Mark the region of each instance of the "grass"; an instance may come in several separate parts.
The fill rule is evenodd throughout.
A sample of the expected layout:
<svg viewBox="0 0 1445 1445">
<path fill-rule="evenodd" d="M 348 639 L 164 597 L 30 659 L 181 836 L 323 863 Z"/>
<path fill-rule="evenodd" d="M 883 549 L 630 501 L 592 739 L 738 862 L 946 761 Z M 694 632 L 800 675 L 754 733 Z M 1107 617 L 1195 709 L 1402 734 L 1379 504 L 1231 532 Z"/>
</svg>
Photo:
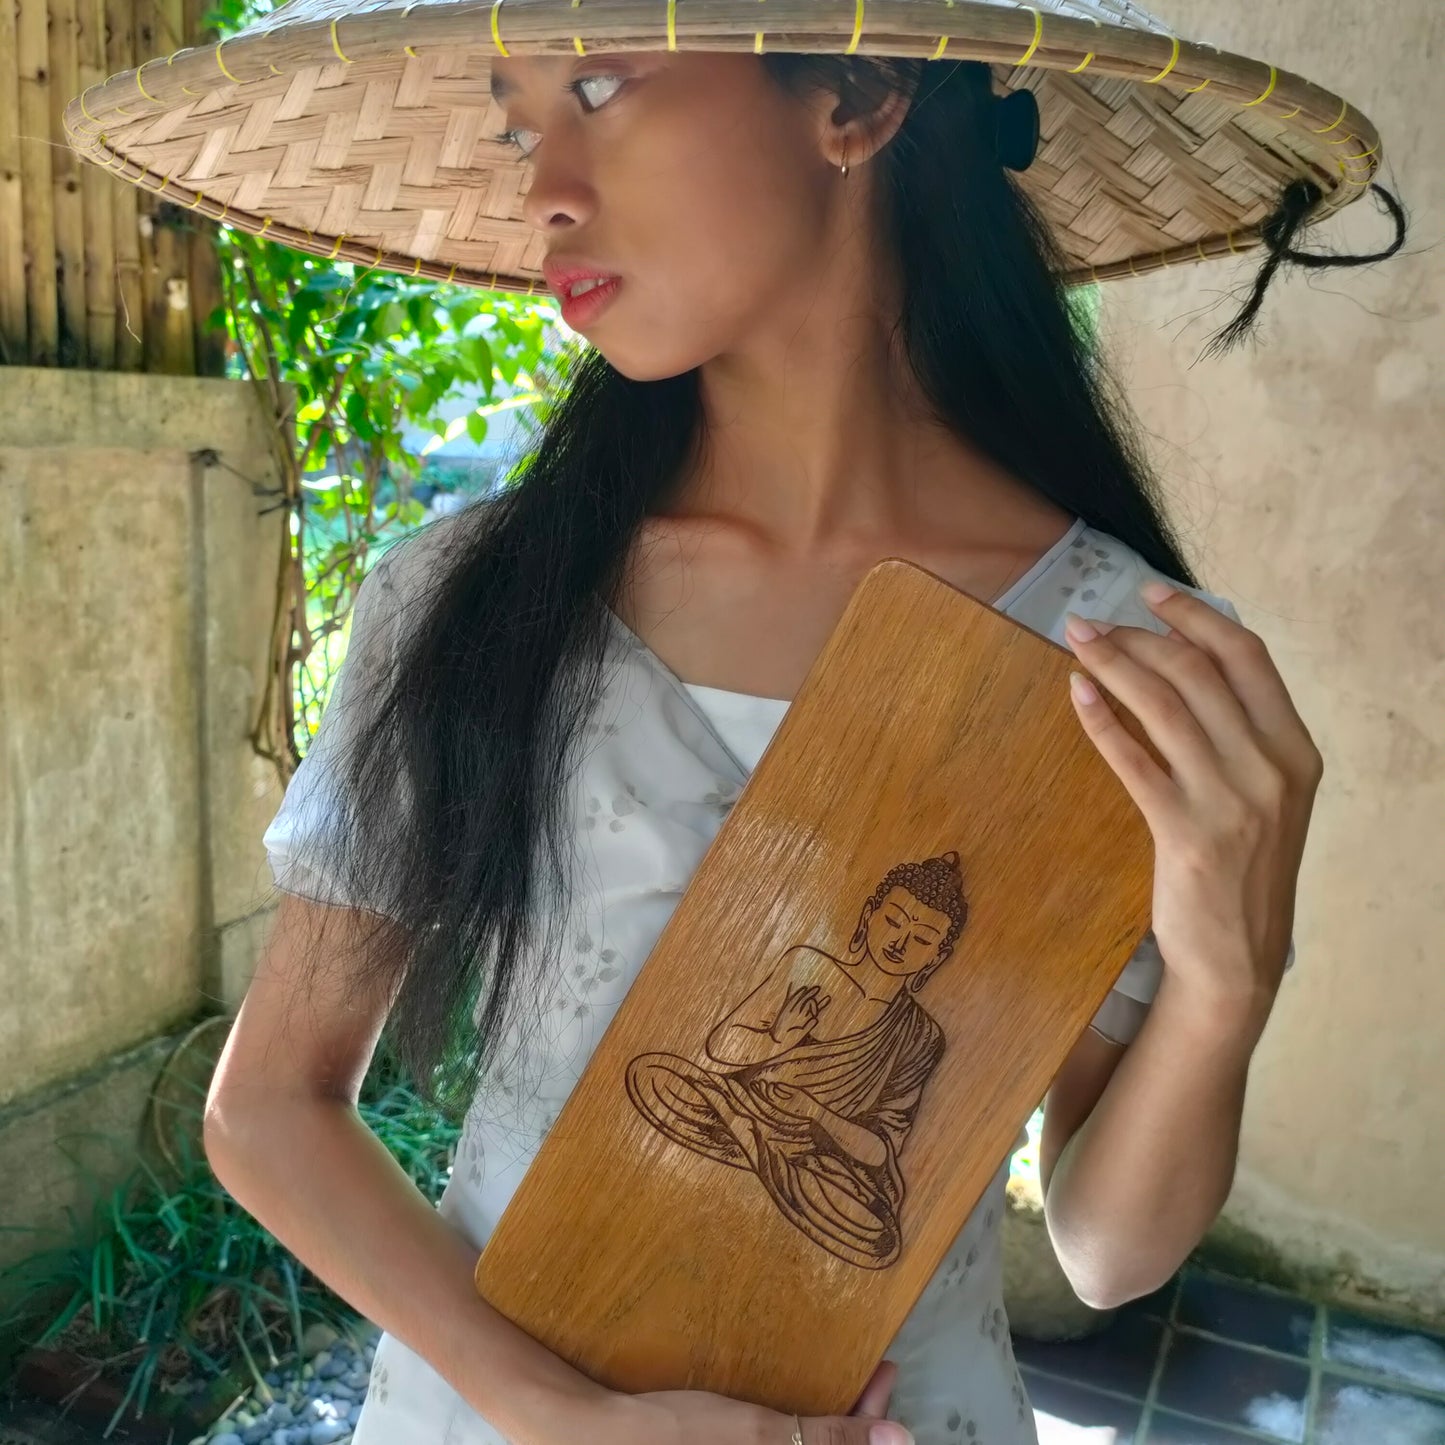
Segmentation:
<svg viewBox="0 0 1445 1445">
<path fill-rule="evenodd" d="M 228 1195 L 189 1136 L 198 1137 L 203 1095 L 196 1101 L 189 1128 L 170 1131 L 171 1168 L 141 1159 L 123 1182 L 103 1193 L 92 1188 L 88 1219 L 69 1211 L 69 1237 L 0 1271 L 1 1338 L 16 1339 L 20 1346 L 68 1350 L 83 1358 L 92 1372 L 122 1384 L 126 1394 L 103 1432 L 108 1438 L 129 1409 L 173 1416 L 185 1406 L 203 1415 L 218 1414 L 240 1394 L 256 1389 L 267 1395 L 262 1373 L 295 1360 L 307 1325 L 321 1321 L 346 1334 L 355 1323 L 355 1312 Z M 447 1180 L 459 1131 L 422 1103 L 383 1045 L 361 1092 L 359 1112 L 429 1200 L 437 1200 Z"/>
</svg>

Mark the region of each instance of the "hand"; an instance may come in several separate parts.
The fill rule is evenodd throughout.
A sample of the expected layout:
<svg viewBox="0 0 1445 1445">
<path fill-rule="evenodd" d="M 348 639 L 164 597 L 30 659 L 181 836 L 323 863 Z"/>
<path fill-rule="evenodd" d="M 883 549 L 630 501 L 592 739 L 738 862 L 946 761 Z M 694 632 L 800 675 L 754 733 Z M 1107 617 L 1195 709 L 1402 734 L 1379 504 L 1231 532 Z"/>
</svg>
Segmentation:
<svg viewBox="0 0 1445 1445">
<path fill-rule="evenodd" d="M 791 992 L 771 1026 L 770 1033 L 776 1042 L 791 1045 L 817 1025 L 818 1018 L 831 999 L 831 994 L 818 999 L 819 985 L 810 985 Z"/>
<path fill-rule="evenodd" d="M 759 1081 L 758 1087 L 773 1104 L 784 1111 L 806 1118 L 817 1118 L 822 1112 L 822 1106 L 812 1095 L 784 1082 L 776 1081 Z"/>
<path fill-rule="evenodd" d="M 587 1438 L 597 1445 L 673 1445 L 679 1442 L 696 1442 L 700 1445 L 789 1445 L 795 1425 L 793 1416 L 705 1391 L 661 1391 L 612 1397 L 617 1408 L 612 1425 L 589 1429 Z M 913 1445 L 912 1435 L 900 1424 L 883 1421 L 898 1371 L 893 1362 L 886 1359 L 878 1366 L 848 1417 L 799 1417 L 804 1445 Z"/>
<path fill-rule="evenodd" d="M 1085 624 L 1071 614 L 1066 629 L 1072 648 L 1091 673 L 1134 714 L 1168 766 L 1167 773 L 1126 730 L 1096 690 L 1074 684 L 1074 704 L 1083 727 L 1140 809 L 1156 844 L 1152 925 L 1167 972 L 1205 1000 L 1244 1004 L 1266 1016 L 1280 982 L 1292 928 L 1298 871 L 1323 762 L 1260 638 L 1197 597 L 1165 587 L 1160 595 L 1147 586 L 1140 593 L 1153 612 L 1173 630 L 1164 636 L 1136 627 Z"/>
</svg>

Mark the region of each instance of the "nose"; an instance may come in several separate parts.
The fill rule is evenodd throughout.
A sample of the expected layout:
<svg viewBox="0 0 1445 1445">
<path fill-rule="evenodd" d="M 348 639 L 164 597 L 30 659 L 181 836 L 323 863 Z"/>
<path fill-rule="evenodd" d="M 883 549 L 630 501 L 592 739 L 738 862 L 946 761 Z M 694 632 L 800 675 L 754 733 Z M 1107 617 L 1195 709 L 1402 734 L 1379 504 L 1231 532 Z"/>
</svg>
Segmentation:
<svg viewBox="0 0 1445 1445">
<path fill-rule="evenodd" d="M 530 183 L 522 203 L 523 218 L 533 229 L 549 233 L 588 222 L 596 208 L 595 191 L 585 174 L 583 159 L 575 146 L 570 146 L 559 136 L 552 144 L 540 143 L 534 152 Z"/>
</svg>

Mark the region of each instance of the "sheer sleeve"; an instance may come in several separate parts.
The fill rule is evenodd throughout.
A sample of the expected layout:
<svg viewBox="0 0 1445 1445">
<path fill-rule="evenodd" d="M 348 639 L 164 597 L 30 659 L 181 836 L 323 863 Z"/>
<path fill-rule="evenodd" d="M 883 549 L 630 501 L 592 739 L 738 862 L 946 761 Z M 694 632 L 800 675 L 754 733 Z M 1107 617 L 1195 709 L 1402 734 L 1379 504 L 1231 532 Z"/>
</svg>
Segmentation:
<svg viewBox="0 0 1445 1445">
<path fill-rule="evenodd" d="M 396 659 L 403 592 L 398 585 L 398 564 L 415 536 L 393 546 L 375 562 L 359 586 L 349 620 L 347 650 L 324 709 L 320 725 L 287 788 L 281 805 L 262 838 L 276 888 L 314 901 L 371 908 L 384 914 L 391 911 L 381 890 L 368 890 L 369 897 L 351 897 L 337 862 L 354 802 L 347 794 L 343 762 L 363 725 L 373 717 L 368 705 L 383 696 L 392 679 Z"/>
</svg>

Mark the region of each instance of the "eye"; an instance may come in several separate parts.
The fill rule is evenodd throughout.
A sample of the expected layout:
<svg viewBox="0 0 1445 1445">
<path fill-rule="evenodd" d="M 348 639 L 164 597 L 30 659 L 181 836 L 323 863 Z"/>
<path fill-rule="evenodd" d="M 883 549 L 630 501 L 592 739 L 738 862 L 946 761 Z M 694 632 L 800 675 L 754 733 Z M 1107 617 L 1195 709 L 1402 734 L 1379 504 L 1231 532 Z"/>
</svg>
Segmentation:
<svg viewBox="0 0 1445 1445">
<path fill-rule="evenodd" d="M 623 75 L 597 74 L 582 77 L 569 83 L 566 88 L 579 96 L 589 113 L 598 108 L 616 93 L 615 89 L 597 102 L 590 99 L 584 88 L 596 86 L 602 87 L 615 82 L 618 87 L 627 80 Z M 535 147 L 535 141 L 530 145 L 523 145 L 522 137 L 537 133 L 513 128 L 496 135 L 495 140 L 520 152 L 525 159 Z"/>
</svg>

